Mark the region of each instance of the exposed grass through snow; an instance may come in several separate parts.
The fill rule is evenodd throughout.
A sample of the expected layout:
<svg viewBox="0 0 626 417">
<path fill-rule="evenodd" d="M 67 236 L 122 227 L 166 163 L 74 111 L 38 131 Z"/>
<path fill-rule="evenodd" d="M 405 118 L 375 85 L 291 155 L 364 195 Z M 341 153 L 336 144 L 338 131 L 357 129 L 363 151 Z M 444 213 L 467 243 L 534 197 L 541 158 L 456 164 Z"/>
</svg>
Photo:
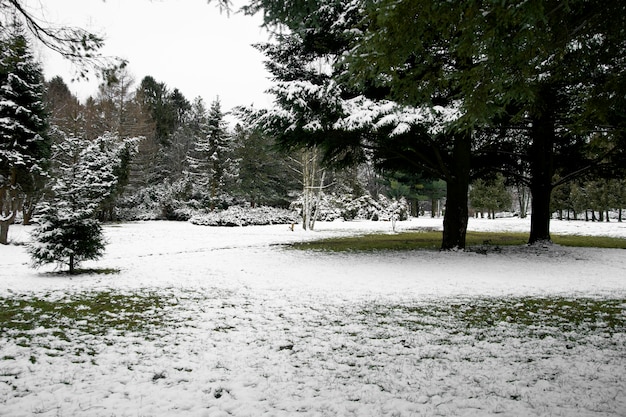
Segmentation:
<svg viewBox="0 0 626 417">
<path fill-rule="evenodd" d="M 442 231 L 424 230 L 396 233 L 370 234 L 348 237 L 332 238 L 315 241 L 293 243 L 290 247 L 306 250 L 347 251 L 400 250 L 435 250 L 440 248 L 442 235 Z M 502 232 L 481 232 L 467 231 L 466 245 L 469 250 L 473 248 L 483 249 L 487 247 L 522 245 L 526 244 L 528 240 L 528 234 L 524 233 Z M 626 249 L 626 239 L 598 236 L 562 235 L 553 235 L 552 239 L 554 243 L 565 246 L 611 248 L 617 248 Z"/>
<path fill-rule="evenodd" d="M 626 333 L 626 299 L 543 297 L 479 297 L 428 299 L 400 304 L 369 301 L 326 303 L 304 297 L 287 298 L 277 302 L 254 293 L 172 288 L 123 291 L 91 291 L 72 294 L 19 294 L 0 298 L 0 344 L 5 349 L 0 361 L 0 387 L 6 388 L 0 403 L 28 394 L 52 382 L 56 390 L 79 390 L 92 373 L 103 379 L 119 376 L 122 392 L 129 393 L 127 382 L 156 389 L 165 397 L 190 390 L 210 410 L 247 404 L 239 399 L 259 395 L 254 405 L 271 414 L 336 415 L 335 411 L 316 408 L 317 400 L 295 402 L 293 409 L 290 395 L 300 395 L 299 389 L 311 389 L 312 397 L 331 398 L 362 412 L 380 406 L 373 414 L 383 415 L 389 401 L 406 404 L 407 415 L 432 414 L 452 415 L 472 409 L 484 415 L 510 412 L 514 415 L 540 415 L 545 406 L 579 415 L 599 411 L 614 412 L 620 405 L 622 351 Z M 64 363 L 67 370 L 63 375 L 48 376 L 53 363 Z M 616 381 L 586 387 L 579 379 Z M 42 411 L 54 409 L 56 403 L 42 403 Z M 118 382 L 107 380 L 106 389 L 116 389 Z M 369 404 L 374 391 L 380 403 Z M 581 404 L 571 405 L 572 397 L 581 398 Z M 234 383 L 245 374 L 246 384 Z M 595 400 L 601 388 L 604 401 Z M 95 384 L 86 390 L 94 396 Z"/>
<path fill-rule="evenodd" d="M 215 298 L 215 294 L 204 294 L 200 292 L 167 290 L 160 292 L 145 289 L 126 293 L 117 291 L 87 292 L 61 296 L 48 295 L 40 296 L 25 294 L 8 297 L 0 297 L 0 334 L 2 338 L 26 343 L 33 334 L 47 333 L 61 340 L 71 340 L 70 332 L 100 336 L 112 333 L 122 334 L 133 332 L 144 336 L 147 341 L 154 336 L 153 331 L 185 325 L 174 318 L 187 317 L 193 322 L 192 316 L 184 313 L 192 305 L 204 305 Z M 567 298 L 561 297 L 524 297 L 494 298 L 488 297 L 430 301 L 422 301 L 413 305 L 365 305 L 357 310 L 359 316 L 375 316 L 389 324 L 400 327 L 408 327 L 415 331 L 438 327 L 445 331 L 456 331 L 460 329 L 486 330 L 502 324 L 518 326 L 521 335 L 532 336 L 528 329 L 542 329 L 546 332 L 561 335 L 569 331 L 584 332 L 604 331 L 611 334 L 626 332 L 626 299 Z M 217 325 L 216 331 L 231 331 L 233 327 Z"/>
</svg>

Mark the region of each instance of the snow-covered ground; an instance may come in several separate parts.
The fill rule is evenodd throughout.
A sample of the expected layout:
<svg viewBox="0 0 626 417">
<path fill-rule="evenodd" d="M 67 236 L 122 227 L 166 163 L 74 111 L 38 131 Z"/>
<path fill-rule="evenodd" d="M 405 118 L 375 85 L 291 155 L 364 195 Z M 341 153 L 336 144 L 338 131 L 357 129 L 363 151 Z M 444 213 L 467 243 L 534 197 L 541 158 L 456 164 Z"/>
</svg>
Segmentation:
<svg viewBox="0 0 626 417">
<path fill-rule="evenodd" d="M 382 231 L 391 233 L 390 222 L 344 222 L 318 223 L 314 232 L 292 231 L 284 225 L 237 228 L 212 228 L 172 222 L 142 222 L 105 226 L 109 243 L 105 257 L 82 267 L 119 269 L 119 273 L 70 277 L 52 273 L 54 268 L 32 270 L 24 246 L 0 246 L 0 298 L 5 308 L 27 308 L 24 317 L 42 324 L 20 332 L 13 329 L 0 329 L 0 416 L 336 416 L 503 415 L 626 416 L 626 251 L 617 249 L 516 247 L 494 253 L 419 251 L 414 252 L 334 253 L 297 251 L 279 245 L 290 242 Z M 626 224 L 552 221 L 552 232 L 626 237 Z M 137 305 L 153 303 L 138 315 L 119 309 L 98 314 L 75 301 L 91 302 L 104 294 L 112 300 L 128 299 Z M 470 219 L 470 230 L 528 231 L 528 220 L 512 219 Z M 36 300 L 86 311 L 83 321 L 66 312 L 39 317 Z M 397 230 L 441 227 L 441 219 L 420 218 L 398 223 Z M 28 241 L 29 229 L 12 225 L 9 238 L 16 242 Z M 124 329 L 120 318 L 143 326 Z M 577 305 L 571 318 L 568 314 L 569 302 Z"/>
</svg>

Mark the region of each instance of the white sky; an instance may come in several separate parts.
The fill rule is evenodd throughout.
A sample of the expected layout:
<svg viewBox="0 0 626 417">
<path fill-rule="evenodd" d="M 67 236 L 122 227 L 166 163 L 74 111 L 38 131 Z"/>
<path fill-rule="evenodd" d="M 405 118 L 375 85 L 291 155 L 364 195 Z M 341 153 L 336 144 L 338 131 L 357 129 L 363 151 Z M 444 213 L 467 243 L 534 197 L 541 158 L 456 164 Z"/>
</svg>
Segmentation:
<svg viewBox="0 0 626 417">
<path fill-rule="evenodd" d="M 105 37 L 104 55 L 118 56 L 129 61 L 128 70 L 138 84 L 144 76 L 151 75 L 156 81 L 165 83 L 171 91 L 177 87 L 189 101 L 200 95 L 207 104 L 219 96 L 224 111 L 239 105 L 253 105 L 258 108 L 271 106 L 271 97 L 264 93 L 270 85 L 269 76 L 263 64 L 264 57 L 250 44 L 266 41 L 269 36 L 260 28 L 261 16 L 252 17 L 231 13 L 221 13 L 215 0 L 208 4 L 206 0 L 27 0 L 36 15 L 44 14 L 47 19 L 54 24 L 78 26 Z M 44 73 L 47 79 L 60 74 L 72 90 L 81 100 L 97 93 L 97 80 L 70 83 L 74 72 L 71 65 L 50 51 L 42 51 L 41 56 L 44 66 Z M 234 0 L 235 11 L 245 2 Z"/>
</svg>

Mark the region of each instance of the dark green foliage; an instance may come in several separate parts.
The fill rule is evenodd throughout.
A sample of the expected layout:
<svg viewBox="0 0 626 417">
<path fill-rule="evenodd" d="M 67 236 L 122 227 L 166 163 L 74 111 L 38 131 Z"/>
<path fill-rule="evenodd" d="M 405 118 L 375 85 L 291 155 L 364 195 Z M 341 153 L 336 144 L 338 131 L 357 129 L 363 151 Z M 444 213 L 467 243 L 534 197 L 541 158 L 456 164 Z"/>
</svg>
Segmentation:
<svg viewBox="0 0 626 417">
<path fill-rule="evenodd" d="M 180 113 L 185 108 L 189 109 L 189 105 L 179 91 L 172 97 L 164 83 L 158 83 L 152 76 L 146 76 L 142 80 L 137 90 L 137 97 L 140 103 L 147 108 L 156 127 L 156 136 L 157 142 L 163 145 L 168 143 L 170 135 L 175 131 L 180 117 Z"/>
<path fill-rule="evenodd" d="M 288 198 L 299 186 L 294 170 L 289 166 L 287 158 L 278 151 L 272 138 L 257 130 L 247 130 L 238 125 L 235 132 L 235 140 L 237 144 L 234 153 L 234 157 L 238 162 L 239 169 L 238 182 L 236 186 L 237 194 L 252 205 L 288 206 L 290 202 Z"/>
</svg>

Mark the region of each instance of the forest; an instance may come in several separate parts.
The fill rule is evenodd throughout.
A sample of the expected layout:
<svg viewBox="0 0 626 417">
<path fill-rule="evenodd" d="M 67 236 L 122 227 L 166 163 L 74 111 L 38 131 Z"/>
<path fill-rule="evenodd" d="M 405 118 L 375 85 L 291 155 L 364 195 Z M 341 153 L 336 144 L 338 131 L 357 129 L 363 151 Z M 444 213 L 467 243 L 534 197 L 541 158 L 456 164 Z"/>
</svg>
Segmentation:
<svg viewBox="0 0 626 417">
<path fill-rule="evenodd" d="M 251 14 L 263 12 L 266 27 L 275 29 L 272 42 L 259 45 L 274 82 L 275 107 L 268 109 L 222 109 L 219 98 L 187 98 L 176 88 L 146 75 L 137 82 L 127 64 L 102 66 L 102 83 L 94 94 L 82 103 L 59 76 L 46 80 L 32 52 L 33 39 L 49 39 L 44 28 L 38 31 L 18 1 L 2 2 L 3 11 L 21 12 L 23 19 L 3 20 L 0 74 L 0 242 L 5 243 L 9 225 L 16 221 L 79 220 L 93 225 L 107 221 L 147 219 L 192 220 L 199 224 L 228 225 L 247 224 L 251 210 L 260 211 L 265 222 L 301 223 L 304 228 L 313 228 L 316 220 L 387 219 L 427 214 L 445 216 L 442 249 L 462 248 L 469 215 L 494 217 L 500 211 L 531 218 L 530 242 L 549 240 L 549 219 L 622 220 L 622 207 L 626 207 L 624 128 L 625 77 L 624 5 L 620 2 L 527 2 L 517 8 L 471 2 L 455 5 L 444 2 L 378 2 L 376 8 L 367 1 L 289 2 L 289 7 L 271 1 L 253 0 L 242 11 Z M 53 45 L 72 59 L 91 61 L 103 41 L 79 31 L 76 38 L 51 36 Z M 405 14 L 418 20 L 406 26 Z"/>
</svg>

